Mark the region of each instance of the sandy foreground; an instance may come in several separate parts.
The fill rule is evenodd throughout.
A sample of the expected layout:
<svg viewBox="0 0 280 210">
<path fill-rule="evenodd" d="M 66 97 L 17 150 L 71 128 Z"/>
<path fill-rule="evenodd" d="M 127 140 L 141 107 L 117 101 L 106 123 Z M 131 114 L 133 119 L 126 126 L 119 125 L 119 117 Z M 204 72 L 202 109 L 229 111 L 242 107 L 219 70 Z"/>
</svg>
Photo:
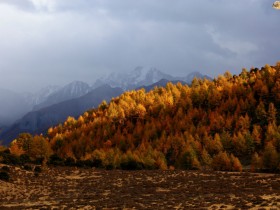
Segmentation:
<svg viewBox="0 0 280 210">
<path fill-rule="evenodd" d="M 46 169 L 36 177 L 32 171 L 27 171 L 17 167 L 10 167 L 11 180 L 8 182 L 0 181 L 0 209 L 115 209 L 261 209 L 280 209 L 280 174 L 274 174 L 241 173 L 225 172 L 211 172 L 171 170 L 167 171 L 155 170 L 128 171 L 89 169 L 65 167 L 51 167 Z"/>
</svg>

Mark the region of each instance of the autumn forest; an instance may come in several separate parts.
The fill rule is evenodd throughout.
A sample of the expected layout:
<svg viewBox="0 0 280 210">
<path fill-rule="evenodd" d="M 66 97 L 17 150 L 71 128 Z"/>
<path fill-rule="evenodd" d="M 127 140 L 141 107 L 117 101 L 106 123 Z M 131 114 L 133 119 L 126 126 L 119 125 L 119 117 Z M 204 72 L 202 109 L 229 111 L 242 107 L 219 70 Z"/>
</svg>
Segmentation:
<svg viewBox="0 0 280 210">
<path fill-rule="evenodd" d="M 88 111 L 78 118 L 70 117 L 62 124 L 49 128 L 45 135 L 33 135 L 26 133 L 20 134 L 10 145 L 8 149 L 3 147 L 0 157 L 0 161 L 7 162 L 12 160 L 48 162 L 50 164 L 87 166 L 111 169 L 207 169 L 230 171 L 240 171 L 244 170 L 257 171 L 271 171 L 276 172 L 280 170 L 280 61 L 274 66 L 267 65 L 260 69 L 254 68 L 250 70 L 243 69 L 239 75 L 233 75 L 228 71 L 211 81 L 206 79 L 194 79 L 191 85 L 174 84 L 168 83 L 166 87 L 157 87 L 148 93 L 143 89 L 136 91 L 128 91 L 108 102 L 102 102 L 99 107 Z"/>
</svg>

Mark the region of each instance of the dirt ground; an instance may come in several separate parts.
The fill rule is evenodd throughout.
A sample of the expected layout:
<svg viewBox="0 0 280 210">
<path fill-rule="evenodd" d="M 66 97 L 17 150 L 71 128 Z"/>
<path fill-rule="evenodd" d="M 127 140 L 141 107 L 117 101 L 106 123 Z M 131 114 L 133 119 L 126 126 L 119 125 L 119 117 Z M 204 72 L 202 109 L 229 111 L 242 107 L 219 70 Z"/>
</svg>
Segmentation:
<svg viewBox="0 0 280 210">
<path fill-rule="evenodd" d="M 84 169 L 80 168 L 62 167 L 54 167 L 46 169 L 36 177 L 32 171 L 27 171 L 17 167 L 10 167 L 10 172 L 11 180 L 8 182 L 0 181 L 0 209 L 115 209 L 258 209 L 262 210 L 267 209 L 280 209 L 280 174 L 274 174 L 241 173 L 225 172 L 213 172 L 170 170 L 166 171 L 156 170 L 127 171 L 115 170 Z"/>
</svg>

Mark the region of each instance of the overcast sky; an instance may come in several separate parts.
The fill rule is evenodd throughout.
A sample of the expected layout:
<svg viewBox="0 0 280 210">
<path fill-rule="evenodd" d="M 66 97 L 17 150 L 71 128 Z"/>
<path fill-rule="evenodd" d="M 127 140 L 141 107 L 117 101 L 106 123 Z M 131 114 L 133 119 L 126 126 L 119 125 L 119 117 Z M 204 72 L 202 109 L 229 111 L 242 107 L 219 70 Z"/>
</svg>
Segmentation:
<svg viewBox="0 0 280 210">
<path fill-rule="evenodd" d="M 110 72 L 119 72 L 130 71 L 139 66 L 151 66 L 174 76 L 182 76 L 194 71 L 199 71 L 212 77 L 229 70 L 233 73 L 239 73 L 242 68 L 260 67 L 266 64 L 274 65 L 280 58 L 280 11 L 272 8 L 273 0 L 236 0 L 232 1 L 218 0 L 0 0 L 0 87 L 20 91 L 24 90 L 35 91 L 41 87 L 51 84 L 59 84 L 63 85 L 74 80 L 80 80 L 93 84 L 96 78 Z"/>
</svg>

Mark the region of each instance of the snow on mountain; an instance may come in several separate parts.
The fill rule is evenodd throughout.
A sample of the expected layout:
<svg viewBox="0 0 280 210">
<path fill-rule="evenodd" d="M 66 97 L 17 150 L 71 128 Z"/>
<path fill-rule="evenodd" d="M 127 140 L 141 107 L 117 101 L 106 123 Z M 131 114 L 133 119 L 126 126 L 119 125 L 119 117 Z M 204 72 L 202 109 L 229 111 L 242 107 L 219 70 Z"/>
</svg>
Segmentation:
<svg viewBox="0 0 280 210">
<path fill-rule="evenodd" d="M 151 67 L 143 67 L 139 66 L 130 72 L 122 73 L 113 73 L 96 80 L 93 86 L 91 87 L 86 83 L 79 81 L 75 81 L 68 84 L 63 87 L 53 86 L 47 86 L 34 94 L 28 93 L 23 93 L 19 94 L 4 89 L 0 89 L 0 97 L 1 101 L 0 108 L 0 129 L 12 123 L 20 118 L 25 114 L 33 110 L 33 111 L 69 100 L 78 98 L 87 94 L 94 89 L 106 85 L 113 87 L 118 87 L 124 90 L 129 90 L 136 89 L 140 87 L 152 88 L 156 85 L 163 85 L 170 81 L 183 81 L 190 85 L 194 77 L 201 78 L 211 79 L 211 78 L 198 72 L 193 72 L 183 77 L 176 77 L 166 74 L 155 68 Z"/>
<path fill-rule="evenodd" d="M 75 98 L 82 96 L 86 94 L 91 90 L 90 86 L 86 83 L 81 81 L 74 81 L 61 88 L 59 88 L 52 92 L 50 92 L 44 100 L 34 106 L 33 110 L 37 110 L 63 101 Z"/>
<path fill-rule="evenodd" d="M 162 72 L 155 68 L 139 67 L 136 68 L 136 69 L 128 74 L 129 77 L 131 82 L 136 85 L 143 85 L 157 82 L 162 79 L 169 79 L 173 78 L 172 76 L 162 73 Z"/>
<path fill-rule="evenodd" d="M 79 97 L 83 95 L 84 95 L 89 92 L 90 88 L 90 87 L 87 83 L 80 81 L 74 81 L 69 84 L 65 86 L 55 93 L 56 94 L 58 93 L 60 96 L 65 97 L 74 98 Z"/>
<path fill-rule="evenodd" d="M 127 73 L 112 73 L 99 79 L 94 83 L 93 88 L 99 87 L 100 86 L 106 84 L 110 85 L 112 87 L 120 87 L 125 90 L 134 89 L 141 86 L 148 86 L 159 81 L 163 79 L 170 81 L 178 80 L 183 81 L 189 84 L 191 84 L 192 81 L 194 77 L 199 78 L 206 78 L 211 80 L 211 78 L 198 72 L 193 72 L 183 77 L 175 77 L 164 73 L 157 69 L 153 67 L 145 67 L 139 66 L 132 71 Z"/>
<path fill-rule="evenodd" d="M 196 77 L 196 78 L 205 79 L 203 78 L 210 80 L 212 80 L 212 78 L 206 75 L 204 75 L 199 72 L 192 72 L 187 75 L 187 76 L 179 78 L 180 79 L 188 83 L 189 84 L 191 84 L 193 79 Z"/>
<path fill-rule="evenodd" d="M 104 99 L 108 102 L 114 97 L 118 96 L 124 91 L 120 88 L 112 88 L 108 85 L 104 85 L 90 91 L 86 94 L 80 97 L 69 100 L 65 100 L 47 107 L 45 107 L 39 110 L 34 110 L 28 113 L 18 120 L 13 124 L 5 129 L 2 133 L 0 131 L 0 139 L 3 140 L 3 145 L 8 145 L 13 139 L 17 137 L 19 133 L 28 132 L 33 134 L 37 134 L 44 133 L 50 127 L 58 124 L 64 122 L 67 118 L 69 116 L 77 117 L 86 111 L 94 107 L 98 107 L 98 106 Z M 83 83 L 75 82 L 68 86 L 69 93 L 75 94 L 79 93 L 80 95 L 84 91 L 83 87 L 88 87 Z"/>
<path fill-rule="evenodd" d="M 45 101 L 48 97 L 49 96 L 55 92 L 60 88 L 59 86 L 51 85 L 48 86 L 43 88 L 33 96 L 34 100 L 33 98 L 33 105 L 36 105 L 41 103 Z"/>
<path fill-rule="evenodd" d="M 112 73 L 107 76 L 104 77 L 99 79 L 94 83 L 93 87 L 97 87 L 103 84 L 107 84 L 113 87 L 120 87 L 125 90 L 136 88 L 136 87 L 145 85 L 149 85 L 163 79 L 171 80 L 173 77 L 167 74 L 163 73 L 157 69 L 152 67 L 143 67 L 139 66 L 132 71 L 127 73 Z"/>
<path fill-rule="evenodd" d="M 41 108 L 45 107 L 67 100 L 77 98 L 86 94 L 91 90 L 90 86 L 86 83 L 78 81 L 75 81 L 61 88 L 58 86 L 51 85 L 41 89 L 36 93 L 16 93 L 12 91 L 0 88 L 0 97 L 1 101 L 0 108 L 0 128 L 5 125 L 5 126 L 11 124 L 20 118 L 27 113 L 33 110 L 37 110 Z"/>
</svg>

